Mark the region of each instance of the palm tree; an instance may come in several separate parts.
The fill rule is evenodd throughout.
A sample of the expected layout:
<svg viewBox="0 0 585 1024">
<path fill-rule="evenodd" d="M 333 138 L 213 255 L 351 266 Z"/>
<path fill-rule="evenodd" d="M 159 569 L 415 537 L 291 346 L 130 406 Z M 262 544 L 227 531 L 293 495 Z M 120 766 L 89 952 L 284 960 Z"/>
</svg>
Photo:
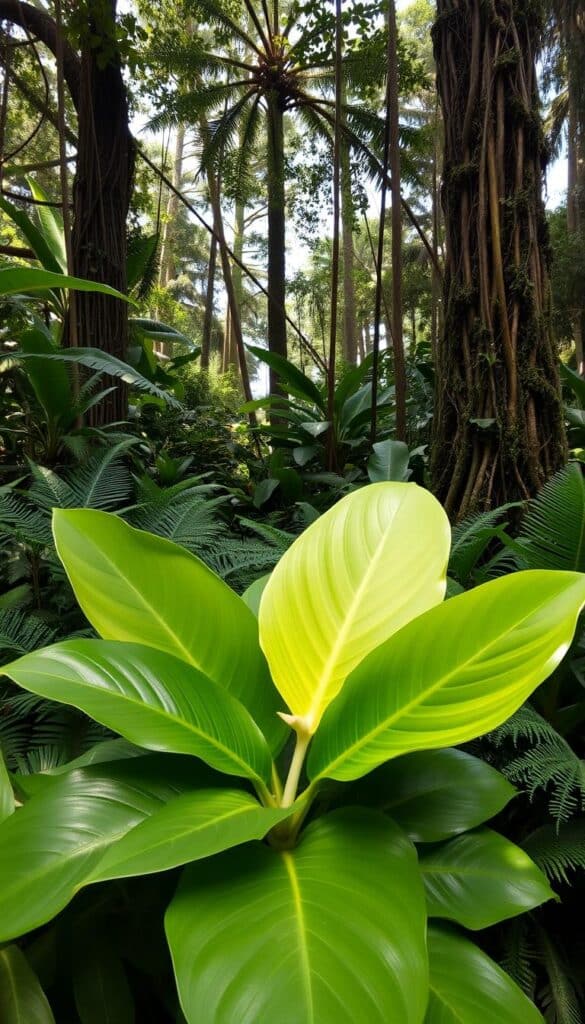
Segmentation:
<svg viewBox="0 0 585 1024">
<path fill-rule="evenodd" d="M 188 73 L 206 76 L 206 82 L 187 92 L 182 83 L 169 102 L 168 111 L 151 122 L 155 127 L 171 120 L 196 123 L 205 116 L 210 128 L 202 149 L 202 165 L 214 166 L 220 154 L 239 148 L 238 173 L 244 182 L 262 128 L 266 152 L 268 216 L 268 339 L 270 352 L 287 357 L 285 230 L 286 192 L 285 181 L 285 116 L 294 113 L 300 118 L 308 132 L 316 133 L 331 146 L 335 121 L 335 65 L 333 52 L 315 48 L 315 40 L 321 38 L 327 14 L 324 10 L 318 31 L 313 21 L 306 29 L 296 16 L 286 17 L 280 0 L 270 5 L 243 0 L 245 16 L 240 22 L 220 0 L 199 0 L 197 7 L 208 23 L 230 33 L 230 49 L 209 46 L 202 36 L 159 49 L 159 57 L 174 74 Z M 342 106 L 343 130 L 349 143 L 379 171 L 379 163 L 373 151 L 383 132 L 383 122 L 368 106 L 345 102 Z M 277 374 L 271 369 L 271 391 L 279 390 Z M 352 14 L 343 15 L 345 25 Z"/>
</svg>

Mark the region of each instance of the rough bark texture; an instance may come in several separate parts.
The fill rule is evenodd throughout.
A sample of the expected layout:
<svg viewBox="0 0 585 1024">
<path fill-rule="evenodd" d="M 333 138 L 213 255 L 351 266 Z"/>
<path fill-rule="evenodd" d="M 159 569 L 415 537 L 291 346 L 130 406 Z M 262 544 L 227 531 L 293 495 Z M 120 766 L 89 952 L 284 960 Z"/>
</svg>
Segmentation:
<svg viewBox="0 0 585 1024">
<path fill-rule="evenodd" d="M 445 134 L 442 196 L 446 236 L 444 291 L 445 316 L 437 351 L 437 386 L 432 471 L 433 488 L 454 520 L 476 510 L 535 495 L 546 479 L 564 463 L 566 451 L 556 352 L 550 329 L 549 250 L 540 183 L 544 160 L 535 68 L 540 32 L 539 8 L 534 0 L 497 0 L 490 4 L 474 0 L 438 0 L 434 39 L 439 91 L 444 116 Z"/>
<path fill-rule="evenodd" d="M 392 207 L 391 213 L 392 235 L 392 326 L 391 337 L 394 361 L 395 403 L 396 407 L 395 434 L 397 440 L 405 442 L 407 430 L 406 403 L 407 397 L 407 388 L 403 333 L 402 271 L 401 163 L 400 156 L 399 125 L 398 40 L 395 5 L 394 0 L 390 0 L 388 11 L 388 66 L 387 115 L 390 127 L 390 163 Z"/>
<path fill-rule="evenodd" d="M 557 5 L 563 47 L 567 58 L 568 111 L 568 153 L 567 225 L 569 234 L 585 237 L 585 11 L 580 0 L 562 0 Z M 577 368 L 581 375 L 585 374 L 585 289 L 581 288 L 580 293 L 576 297 L 577 301 L 573 321 L 573 331 Z"/>
<path fill-rule="evenodd" d="M 111 38 L 104 41 L 104 50 L 83 45 L 81 60 L 77 173 L 74 186 L 74 219 L 72 237 L 73 267 L 77 276 L 107 284 L 124 293 L 127 285 L 127 217 L 131 194 L 135 152 L 128 124 L 128 104 L 121 66 L 113 45 L 116 5 L 115 0 L 110 0 L 108 7 L 112 32 Z M 125 302 L 97 294 L 80 292 L 76 297 L 75 310 L 78 344 L 97 347 L 125 361 L 128 337 L 128 308 Z M 89 412 L 89 420 L 93 426 L 113 422 L 127 417 L 127 387 L 114 379 L 115 390 Z M 89 29 L 96 32 L 90 17 Z M 103 0 L 99 6 L 103 16 Z"/>
<path fill-rule="evenodd" d="M 268 112 L 268 144 L 267 149 L 268 191 L 268 346 L 270 351 L 287 358 L 287 330 L 285 310 L 285 190 L 283 101 L 281 94 L 276 90 L 272 90 L 267 94 Z M 281 391 L 278 374 L 270 368 L 270 393 L 277 393 Z"/>
</svg>

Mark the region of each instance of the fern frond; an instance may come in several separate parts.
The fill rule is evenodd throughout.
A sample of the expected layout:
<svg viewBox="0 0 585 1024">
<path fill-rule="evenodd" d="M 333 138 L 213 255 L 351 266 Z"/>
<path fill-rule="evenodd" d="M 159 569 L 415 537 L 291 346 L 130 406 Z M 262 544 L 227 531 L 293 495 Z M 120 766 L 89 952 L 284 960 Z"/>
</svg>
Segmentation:
<svg viewBox="0 0 585 1024">
<path fill-rule="evenodd" d="M 570 463 L 548 481 L 537 496 L 531 501 L 520 532 L 520 540 L 524 542 L 526 551 L 525 558 L 528 568 L 578 571 L 585 572 L 585 484 L 579 463 Z"/>
<path fill-rule="evenodd" d="M 57 631 L 37 616 L 15 609 L 0 610 L 0 652 L 3 663 L 50 644 L 54 641 L 57 635 Z"/>
<path fill-rule="evenodd" d="M 555 940 L 551 942 L 551 938 L 543 928 L 537 928 L 540 951 L 540 958 L 548 979 L 547 983 L 539 990 L 538 996 L 544 1010 L 544 1017 L 548 1024 L 584 1024 L 582 1013 L 582 989 L 562 949 Z"/>
<path fill-rule="evenodd" d="M 534 952 L 534 946 L 530 931 L 530 924 L 526 917 L 521 917 L 507 923 L 507 927 L 503 931 L 503 956 L 502 965 L 506 971 L 526 994 L 532 998 L 534 994 L 536 983 L 536 973 L 533 966 Z"/>
<path fill-rule="evenodd" d="M 585 871 L 585 820 L 581 819 L 561 826 L 558 830 L 552 825 L 544 825 L 534 831 L 522 841 L 522 847 L 544 872 L 550 880 L 567 884 L 571 882 L 570 871 Z"/>
<path fill-rule="evenodd" d="M 502 519 L 510 505 L 505 505 L 492 510 L 472 515 L 453 527 L 451 551 L 448 571 L 449 575 L 453 577 L 463 584 L 467 583 L 474 569 L 489 543 L 498 533 L 496 526 Z"/>
<path fill-rule="evenodd" d="M 52 540 L 50 525 L 50 518 L 43 511 L 24 501 L 11 492 L 2 492 L 0 496 L 0 529 L 22 543 L 44 547 L 51 544 Z"/>
</svg>

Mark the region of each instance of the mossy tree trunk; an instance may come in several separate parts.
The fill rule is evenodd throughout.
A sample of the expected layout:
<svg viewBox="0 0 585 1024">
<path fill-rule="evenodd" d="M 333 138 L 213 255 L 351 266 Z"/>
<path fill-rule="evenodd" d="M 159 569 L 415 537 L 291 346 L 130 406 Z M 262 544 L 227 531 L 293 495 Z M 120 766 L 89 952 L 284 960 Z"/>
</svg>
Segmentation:
<svg viewBox="0 0 585 1024">
<path fill-rule="evenodd" d="M 444 166 L 442 192 L 446 241 L 443 325 L 437 345 L 437 388 L 432 459 L 432 485 L 452 519 L 508 501 L 529 498 L 565 462 L 566 449 L 556 351 L 550 327 L 549 250 L 541 188 L 544 157 L 535 66 L 538 53 L 541 24 L 540 6 L 533 0 L 493 0 L 437 0 L 437 19 L 433 32 L 439 92 L 444 118 Z"/>
</svg>

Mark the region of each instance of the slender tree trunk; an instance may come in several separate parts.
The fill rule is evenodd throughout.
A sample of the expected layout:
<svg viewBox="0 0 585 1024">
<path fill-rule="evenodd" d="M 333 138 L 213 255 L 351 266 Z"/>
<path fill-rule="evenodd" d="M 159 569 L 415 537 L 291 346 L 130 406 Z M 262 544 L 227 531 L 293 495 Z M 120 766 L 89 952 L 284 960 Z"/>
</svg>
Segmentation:
<svg viewBox="0 0 585 1024">
<path fill-rule="evenodd" d="M 402 220 L 401 197 L 401 168 L 399 134 L 398 65 L 396 12 L 394 0 L 389 0 L 388 33 L 388 106 L 387 115 L 390 127 L 390 164 L 392 207 L 391 213 L 392 225 L 392 345 L 393 352 L 396 412 L 396 439 L 406 442 L 406 372 L 403 337 L 402 282 Z"/>
<path fill-rule="evenodd" d="M 201 368 L 206 370 L 209 368 L 214 308 L 214 296 L 217 254 L 217 242 L 215 237 L 211 235 L 210 242 L 207 284 L 202 335 Z M 217 227 L 214 221 L 214 231 L 217 231 Z"/>
<path fill-rule="evenodd" d="M 437 103 L 435 113 L 432 177 L 432 248 L 435 255 L 435 262 L 431 264 L 431 352 L 434 363 L 437 357 L 437 342 L 440 325 L 440 307 L 441 279 L 437 269 L 439 248 L 440 198 L 438 180 L 439 146 L 439 109 L 437 96 Z"/>
<path fill-rule="evenodd" d="M 476 0 L 438 0 L 437 19 L 433 32 L 445 136 L 442 198 L 445 217 L 446 257 L 444 284 L 444 326 L 438 342 L 432 471 L 433 488 L 454 520 L 473 511 L 532 496 L 566 459 L 566 447 L 556 352 L 550 328 L 549 250 L 541 189 L 543 158 L 535 64 L 539 45 L 538 3 L 509 0 L 496 8 Z"/>
<path fill-rule="evenodd" d="M 367 325 L 364 323 L 358 335 L 358 345 L 359 361 L 361 364 L 366 357 L 367 347 L 367 340 L 369 336 L 369 330 Z"/>
<path fill-rule="evenodd" d="M 268 113 L 267 166 L 268 174 L 268 346 L 270 351 L 287 358 L 287 335 L 285 311 L 285 292 L 286 278 L 285 255 L 285 179 L 284 156 L 284 123 L 282 101 L 278 92 L 274 90 L 267 95 Z M 270 393 L 277 393 L 281 391 L 278 374 L 270 368 Z"/>
<path fill-rule="evenodd" d="M 217 182 L 212 169 L 210 167 L 207 174 L 208 188 L 213 217 L 214 226 L 217 233 L 224 284 L 226 290 L 230 316 L 230 330 L 233 334 L 238 356 L 243 392 L 247 402 L 252 398 L 240 317 L 240 312 L 236 296 L 226 238 Z"/>
<path fill-rule="evenodd" d="M 135 153 L 128 123 L 128 105 L 121 65 L 115 46 L 116 0 L 91 0 L 88 30 L 95 35 L 102 33 L 101 45 L 97 47 L 83 41 L 80 76 L 78 154 L 74 193 L 74 220 L 72 234 L 72 255 L 74 271 L 77 276 L 107 284 L 124 293 L 127 286 L 127 217 L 131 194 Z M 126 303 L 101 294 L 78 292 L 75 303 L 75 323 L 70 323 L 69 338 L 77 337 L 80 345 L 100 348 L 124 361 L 128 339 L 128 311 Z M 91 425 L 100 425 L 127 418 L 127 387 L 114 379 L 115 390 L 91 410 L 88 418 Z"/>
<path fill-rule="evenodd" d="M 585 247 L 585 13 L 576 0 L 567 0 L 562 9 L 561 28 L 567 59 L 568 113 L 568 179 L 567 202 L 567 225 L 569 236 L 580 236 Z M 574 298 L 573 332 L 577 369 L 580 375 L 585 375 L 585 290 L 581 283 Z"/>
<path fill-rule="evenodd" d="M 177 268 L 175 248 L 176 228 L 176 223 L 179 207 L 179 197 L 171 190 L 168 197 L 161 249 L 159 281 L 161 287 L 166 287 L 177 275 Z M 175 146 L 172 177 L 172 183 L 177 190 L 181 190 L 183 171 L 185 136 L 185 126 L 182 124 L 178 126 L 175 138 Z"/>
<path fill-rule="evenodd" d="M 357 359 L 357 335 L 356 304 L 354 274 L 354 249 L 353 244 L 354 214 L 349 143 L 342 132 L 340 144 L 341 206 L 343 262 L 343 354 L 345 362 L 354 366 Z M 342 87 L 342 103 L 346 102 L 345 85 Z"/>
</svg>

